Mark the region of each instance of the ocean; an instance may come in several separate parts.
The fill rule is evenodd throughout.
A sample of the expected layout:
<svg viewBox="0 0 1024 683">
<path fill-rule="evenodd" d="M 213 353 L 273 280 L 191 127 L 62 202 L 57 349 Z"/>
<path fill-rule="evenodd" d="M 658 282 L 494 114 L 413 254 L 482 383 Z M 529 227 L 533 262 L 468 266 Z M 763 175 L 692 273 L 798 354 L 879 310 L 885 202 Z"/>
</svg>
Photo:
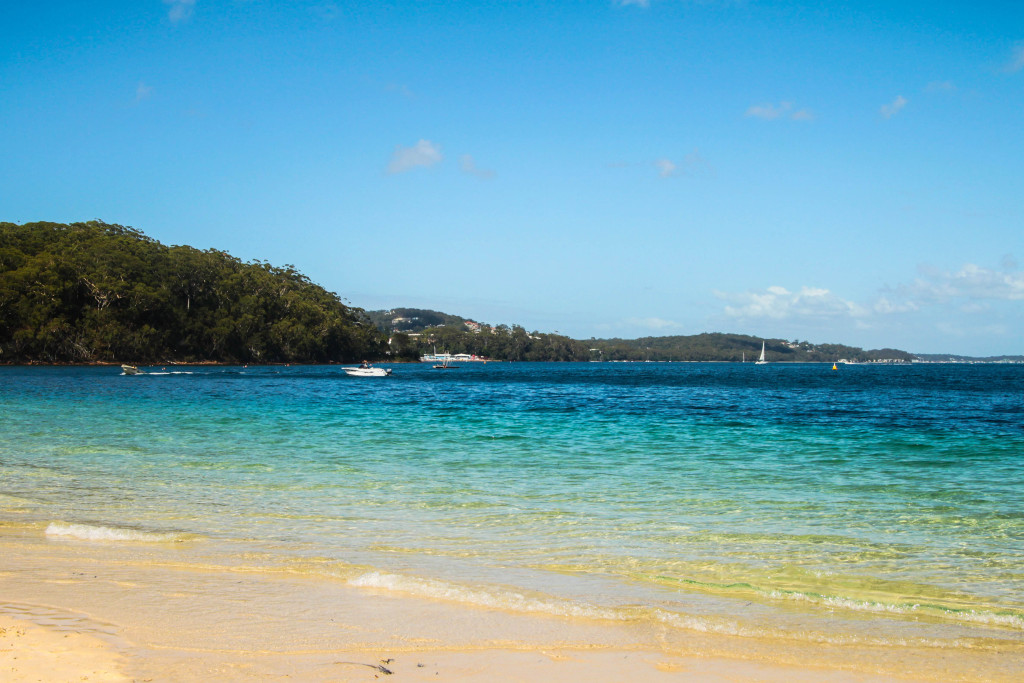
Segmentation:
<svg viewBox="0 0 1024 683">
<path fill-rule="evenodd" d="M 790 643 L 860 645 L 883 651 L 911 646 L 942 651 L 1024 652 L 1024 365 L 875 365 L 637 363 L 470 363 L 444 372 L 423 364 L 395 365 L 392 378 L 350 378 L 337 366 L 143 368 L 147 374 L 131 377 L 112 367 L 0 367 L 0 526 L 45 537 L 47 542 L 176 547 L 193 566 L 234 567 L 340 582 L 368 590 L 518 613 L 644 625 L 669 649 L 698 633 Z"/>
</svg>

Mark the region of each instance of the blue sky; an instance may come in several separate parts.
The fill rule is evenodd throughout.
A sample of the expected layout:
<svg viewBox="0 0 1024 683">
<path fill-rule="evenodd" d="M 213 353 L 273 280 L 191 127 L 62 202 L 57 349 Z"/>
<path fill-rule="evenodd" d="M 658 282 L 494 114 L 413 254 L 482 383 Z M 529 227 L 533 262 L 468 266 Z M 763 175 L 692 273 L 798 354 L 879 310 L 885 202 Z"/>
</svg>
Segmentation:
<svg viewBox="0 0 1024 683">
<path fill-rule="evenodd" d="M 292 265 L 354 305 L 370 309 L 411 305 L 581 338 L 730 332 L 862 346 L 977 355 L 1024 354 L 1024 5 L 1018 2 L 878 2 L 841 3 L 692 0 L 524 2 L 185 0 L 10 3 L 0 28 L 0 221 L 103 221 L 133 226 L 163 243 L 222 249 L 242 258 Z"/>
</svg>

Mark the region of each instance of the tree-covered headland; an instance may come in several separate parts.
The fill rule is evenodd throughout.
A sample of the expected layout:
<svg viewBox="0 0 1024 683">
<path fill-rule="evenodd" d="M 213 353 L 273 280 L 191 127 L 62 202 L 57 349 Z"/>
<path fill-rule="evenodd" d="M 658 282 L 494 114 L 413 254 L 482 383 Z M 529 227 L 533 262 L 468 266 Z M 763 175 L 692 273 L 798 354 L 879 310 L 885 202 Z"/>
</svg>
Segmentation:
<svg viewBox="0 0 1024 683">
<path fill-rule="evenodd" d="M 0 363 L 156 363 L 187 362 L 256 363 L 324 363 L 362 360 L 414 360 L 430 352 L 464 353 L 502 361 L 752 361 L 759 354 L 762 339 L 744 335 L 720 334 L 644 338 L 575 340 L 556 333 L 529 332 L 519 325 L 491 325 L 432 310 L 409 308 L 367 312 L 350 306 L 290 266 L 278 267 L 262 261 L 244 262 L 220 250 L 164 245 L 133 228 L 93 221 L 82 223 L 0 223 Z M 832 362 L 843 358 L 855 361 L 912 360 L 910 353 L 889 349 L 867 351 L 850 346 L 767 339 L 768 360 L 775 362 Z"/>
<path fill-rule="evenodd" d="M 94 221 L 83 223 L 0 223 L 0 363 L 124 362 L 151 363 L 212 361 L 234 363 L 341 362 L 388 357 L 387 337 L 369 322 L 362 310 L 344 305 L 338 296 L 315 284 L 291 266 L 277 267 L 264 262 L 244 262 L 220 250 L 164 245 L 131 228 Z"/>
</svg>

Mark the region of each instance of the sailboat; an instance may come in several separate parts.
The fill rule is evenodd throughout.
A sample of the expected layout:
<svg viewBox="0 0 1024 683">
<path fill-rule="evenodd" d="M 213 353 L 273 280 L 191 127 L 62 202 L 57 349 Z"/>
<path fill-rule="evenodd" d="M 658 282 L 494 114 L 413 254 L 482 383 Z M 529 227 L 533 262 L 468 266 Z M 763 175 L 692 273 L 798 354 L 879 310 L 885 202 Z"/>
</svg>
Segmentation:
<svg viewBox="0 0 1024 683">
<path fill-rule="evenodd" d="M 762 344 L 762 348 L 761 353 L 759 358 L 756 362 L 756 364 L 767 364 L 768 362 L 765 358 L 765 343 L 763 340 Z"/>
</svg>

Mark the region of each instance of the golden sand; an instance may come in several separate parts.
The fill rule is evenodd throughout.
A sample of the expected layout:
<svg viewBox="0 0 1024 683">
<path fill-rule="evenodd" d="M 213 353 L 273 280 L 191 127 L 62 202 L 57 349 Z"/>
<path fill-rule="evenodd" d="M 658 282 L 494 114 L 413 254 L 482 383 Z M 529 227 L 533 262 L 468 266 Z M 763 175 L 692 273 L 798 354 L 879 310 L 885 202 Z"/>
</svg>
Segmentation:
<svg viewBox="0 0 1024 683">
<path fill-rule="evenodd" d="M 37 529 L 0 529 L 0 678 L 4 681 L 481 681 L 776 681 L 1013 680 L 1021 665 L 983 652 L 874 652 L 860 648 L 793 648 L 784 644 L 695 633 L 670 642 L 667 633 L 633 624 L 509 612 L 358 588 L 341 581 L 273 569 L 262 571 L 257 563 L 213 566 L 179 543 L 142 547 L 125 544 L 47 540 Z"/>
</svg>

